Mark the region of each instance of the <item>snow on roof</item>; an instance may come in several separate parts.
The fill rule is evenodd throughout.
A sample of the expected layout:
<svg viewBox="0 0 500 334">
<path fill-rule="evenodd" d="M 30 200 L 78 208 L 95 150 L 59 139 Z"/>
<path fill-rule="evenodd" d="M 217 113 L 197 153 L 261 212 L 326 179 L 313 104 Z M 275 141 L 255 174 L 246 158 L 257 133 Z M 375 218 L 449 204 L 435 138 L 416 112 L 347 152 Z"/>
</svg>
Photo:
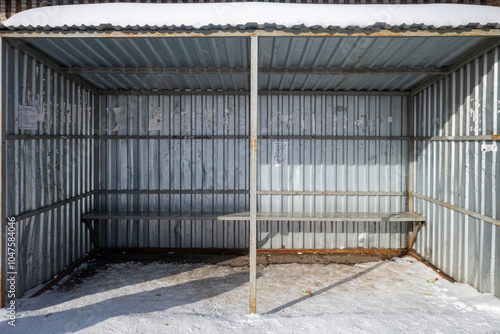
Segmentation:
<svg viewBox="0 0 500 334">
<path fill-rule="evenodd" d="M 4 22 L 5 26 L 12 29 L 19 28 L 33 29 L 38 27 L 63 29 L 70 27 L 90 27 L 111 26 L 115 28 L 146 27 L 157 27 L 203 29 L 237 27 L 241 29 L 273 25 L 276 29 L 290 28 L 335 29 L 369 28 L 380 23 L 390 26 L 420 26 L 438 28 L 460 28 L 471 24 L 482 26 L 499 26 L 500 18 L 500 8 L 487 6 L 443 4 L 407 5 L 338 5 L 316 4 L 262 3 L 205 3 L 169 4 L 113 3 L 42 7 L 20 12 Z"/>
</svg>

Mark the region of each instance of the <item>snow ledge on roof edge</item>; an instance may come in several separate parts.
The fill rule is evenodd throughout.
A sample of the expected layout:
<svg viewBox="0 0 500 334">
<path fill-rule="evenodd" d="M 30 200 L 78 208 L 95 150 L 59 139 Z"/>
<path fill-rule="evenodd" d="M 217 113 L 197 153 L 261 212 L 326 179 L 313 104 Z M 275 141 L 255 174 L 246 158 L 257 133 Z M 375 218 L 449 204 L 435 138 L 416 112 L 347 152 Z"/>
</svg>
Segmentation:
<svg viewBox="0 0 500 334">
<path fill-rule="evenodd" d="M 350 26 L 346 27 L 334 26 L 323 27 L 318 25 L 314 26 L 296 25 L 289 27 L 283 25 L 247 23 L 238 25 L 216 25 L 212 24 L 196 28 L 192 26 L 181 25 L 181 26 L 172 25 L 158 26 L 115 26 L 108 24 L 102 24 L 98 26 L 87 26 L 83 25 L 79 26 L 74 25 L 72 26 L 53 27 L 49 26 L 35 26 L 1 27 L 11 31 L 63 31 L 67 32 L 78 31 L 172 31 L 180 30 L 185 31 L 224 31 L 233 30 L 242 31 L 265 30 L 288 30 L 303 31 L 307 30 L 314 31 L 324 30 L 331 31 L 373 31 L 386 30 L 399 31 L 424 30 L 431 31 L 485 29 L 500 29 L 500 23 L 490 23 L 486 24 L 470 23 L 466 25 L 454 26 L 440 26 L 438 27 L 421 24 L 404 25 L 394 26 L 383 23 L 377 23 L 373 25 L 363 27 L 359 26 Z"/>
<path fill-rule="evenodd" d="M 500 7 L 447 4 L 407 5 L 343 5 L 246 2 L 248 3 L 216 3 L 164 4 L 112 3 L 41 7 L 20 12 L 5 21 L 3 29 L 15 30 L 86 31 L 126 30 L 130 31 L 149 30 L 250 30 L 264 29 L 284 30 L 427 30 L 484 29 L 498 29 L 500 25 Z"/>
</svg>

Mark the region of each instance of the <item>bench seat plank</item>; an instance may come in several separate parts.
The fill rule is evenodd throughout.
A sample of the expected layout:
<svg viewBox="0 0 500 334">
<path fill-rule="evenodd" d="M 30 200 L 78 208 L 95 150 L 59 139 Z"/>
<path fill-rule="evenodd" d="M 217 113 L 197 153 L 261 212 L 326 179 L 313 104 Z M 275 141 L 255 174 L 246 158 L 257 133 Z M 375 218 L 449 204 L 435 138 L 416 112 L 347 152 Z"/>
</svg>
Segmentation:
<svg viewBox="0 0 500 334">
<path fill-rule="evenodd" d="M 204 213 L 198 212 L 163 212 L 159 211 L 149 212 L 120 211 L 92 211 L 82 215 L 82 220 L 120 219 L 145 220 L 219 220 L 220 216 L 227 214 L 223 212 L 208 212 Z"/>
<path fill-rule="evenodd" d="M 257 212 L 257 220 L 262 221 L 339 221 L 392 222 L 426 222 L 425 217 L 417 213 L 409 212 L 376 212 L 364 213 L 342 212 Z M 229 213 L 219 212 L 194 213 L 190 212 L 179 212 L 175 213 L 169 212 L 120 212 L 92 211 L 82 215 L 82 220 L 121 219 L 148 220 L 250 220 L 250 212 Z"/>
<path fill-rule="evenodd" d="M 343 221 L 388 222 L 408 222 L 412 221 L 417 222 L 424 222 L 426 221 L 425 217 L 417 213 L 407 212 L 376 212 L 364 213 L 342 212 L 257 212 L 257 220 L 262 221 Z M 220 217 L 221 220 L 249 220 L 249 212 L 243 212 L 227 215 Z"/>
</svg>

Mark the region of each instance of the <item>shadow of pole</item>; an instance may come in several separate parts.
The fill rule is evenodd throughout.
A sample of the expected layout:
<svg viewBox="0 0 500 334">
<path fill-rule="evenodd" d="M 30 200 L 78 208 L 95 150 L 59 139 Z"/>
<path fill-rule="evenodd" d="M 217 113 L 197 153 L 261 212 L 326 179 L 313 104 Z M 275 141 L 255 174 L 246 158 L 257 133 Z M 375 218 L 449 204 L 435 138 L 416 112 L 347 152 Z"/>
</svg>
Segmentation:
<svg viewBox="0 0 500 334">
<path fill-rule="evenodd" d="M 374 270 L 379 267 L 385 263 L 385 261 L 377 263 L 371 267 L 364 270 L 354 275 L 319 290 L 314 292 L 314 294 L 312 297 L 319 295 L 337 287 L 343 284 L 347 283 L 356 279 Z M 285 309 L 304 301 L 307 299 L 311 298 L 311 296 L 307 295 L 297 299 L 286 304 L 273 309 L 263 314 L 268 315 L 279 312 Z"/>
<path fill-rule="evenodd" d="M 33 324 L 39 324 L 38 333 L 64 333 L 81 331 L 87 333 L 89 328 L 110 319 L 125 316 L 139 316 L 154 312 L 159 312 L 176 307 L 192 304 L 224 294 L 246 284 L 248 280 L 248 272 L 240 272 L 222 276 L 208 277 L 192 281 L 186 281 L 171 285 L 164 285 L 152 290 L 133 289 L 127 294 L 121 294 L 108 298 L 101 294 L 101 300 L 94 302 L 90 299 L 83 301 L 79 304 L 68 305 L 63 309 L 47 314 L 38 314 L 32 315 L 28 313 L 17 320 L 15 329 L 8 325 L 8 319 L 0 323 L 0 333 L 30 333 L 29 328 L 33 328 Z M 160 300 L 158 296 L 163 296 Z"/>
</svg>

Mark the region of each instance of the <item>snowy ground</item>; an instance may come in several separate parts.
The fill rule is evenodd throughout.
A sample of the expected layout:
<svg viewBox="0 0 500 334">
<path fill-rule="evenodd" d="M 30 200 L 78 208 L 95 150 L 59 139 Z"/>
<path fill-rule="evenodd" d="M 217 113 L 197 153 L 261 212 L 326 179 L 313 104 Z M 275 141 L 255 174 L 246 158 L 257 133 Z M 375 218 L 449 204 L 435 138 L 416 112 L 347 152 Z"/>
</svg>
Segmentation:
<svg viewBox="0 0 500 334">
<path fill-rule="evenodd" d="M 500 299 L 490 294 L 481 294 L 468 285 L 449 282 L 440 278 L 428 267 L 408 257 L 394 261 L 372 262 L 352 266 L 333 264 L 287 264 L 258 266 L 258 315 L 248 315 L 248 268 L 201 264 L 141 263 L 133 262 L 114 264 L 106 270 L 102 270 L 67 291 L 60 290 L 50 291 L 34 299 L 21 298 L 16 327 L 8 326 L 6 309 L 0 310 L 0 333 L 60 333 L 67 332 L 90 333 L 479 333 L 500 333 Z"/>
</svg>

